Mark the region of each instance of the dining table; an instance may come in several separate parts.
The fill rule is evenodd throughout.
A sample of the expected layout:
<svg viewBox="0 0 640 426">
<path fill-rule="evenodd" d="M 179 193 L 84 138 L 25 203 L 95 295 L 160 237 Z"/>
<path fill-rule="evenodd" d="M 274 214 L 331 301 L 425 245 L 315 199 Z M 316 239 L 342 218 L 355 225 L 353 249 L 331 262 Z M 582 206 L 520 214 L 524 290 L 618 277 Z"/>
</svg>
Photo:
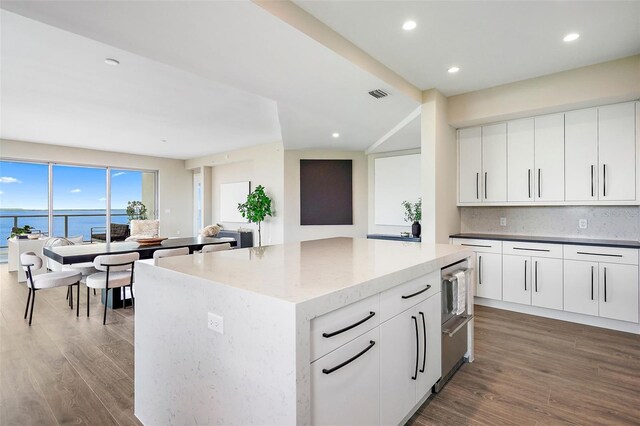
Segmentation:
<svg viewBox="0 0 640 426">
<path fill-rule="evenodd" d="M 66 265 L 89 262 L 93 262 L 97 256 L 131 253 L 136 252 L 140 254 L 140 259 L 152 259 L 155 251 L 165 249 L 188 248 L 190 254 L 202 249 L 206 245 L 229 243 L 232 247 L 237 247 L 237 241 L 233 238 L 223 238 L 198 236 L 194 237 L 169 238 L 157 244 L 142 244 L 135 241 L 81 244 L 65 246 L 43 247 L 43 255 L 61 264 Z M 112 310 L 132 305 L 131 296 L 120 288 L 114 288 L 107 297 L 106 291 L 102 290 L 102 303 L 106 303 Z"/>
</svg>

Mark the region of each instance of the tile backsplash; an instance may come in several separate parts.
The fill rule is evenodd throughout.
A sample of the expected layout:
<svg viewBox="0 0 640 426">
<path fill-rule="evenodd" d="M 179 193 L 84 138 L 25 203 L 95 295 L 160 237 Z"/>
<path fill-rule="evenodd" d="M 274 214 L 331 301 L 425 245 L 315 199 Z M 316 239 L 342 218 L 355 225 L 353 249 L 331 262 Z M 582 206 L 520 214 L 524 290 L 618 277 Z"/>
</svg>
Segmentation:
<svg viewBox="0 0 640 426">
<path fill-rule="evenodd" d="M 568 237 L 629 240 L 640 241 L 640 206 L 542 206 L 538 207 L 461 207 L 461 232 L 489 233 Z M 587 219 L 587 229 L 579 229 L 578 223 L 580 219 Z M 507 218 L 506 226 L 500 226 L 500 217 Z"/>
</svg>

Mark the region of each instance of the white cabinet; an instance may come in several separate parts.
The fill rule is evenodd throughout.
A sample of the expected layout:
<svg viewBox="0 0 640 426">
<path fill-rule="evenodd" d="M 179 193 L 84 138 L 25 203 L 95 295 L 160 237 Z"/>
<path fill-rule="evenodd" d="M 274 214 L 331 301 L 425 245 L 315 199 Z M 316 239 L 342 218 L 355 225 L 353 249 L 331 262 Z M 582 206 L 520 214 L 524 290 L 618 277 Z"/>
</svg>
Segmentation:
<svg viewBox="0 0 640 426">
<path fill-rule="evenodd" d="M 503 301 L 531 305 L 531 261 L 530 257 L 524 256 L 503 255 Z"/>
<path fill-rule="evenodd" d="M 482 189 L 484 202 L 505 202 L 507 199 L 507 156 L 506 133 L 506 123 L 502 123 L 482 127 L 482 177 L 483 185 Z"/>
<path fill-rule="evenodd" d="M 480 181 L 482 170 L 482 152 L 481 127 L 462 129 L 458 131 L 459 151 L 459 200 L 463 203 L 481 203 Z"/>
<path fill-rule="evenodd" d="M 377 327 L 319 359 L 311 364 L 311 416 L 312 424 L 319 425 L 368 425 L 379 424 L 379 413 L 377 408 L 380 403 L 380 348 L 379 328 Z M 382 383 L 383 388 L 387 385 Z"/>
<path fill-rule="evenodd" d="M 612 319 L 638 323 L 638 267 L 633 265 L 628 265 L 608 263 L 599 263 L 599 316 Z"/>
<path fill-rule="evenodd" d="M 599 107 L 598 112 L 599 166 L 600 177 L 599 182 L 599 190 L 600 200 L 608 201 L 613 200 L 617 201 L 634 200 L 636 196 L 636 162 L 635 103 L 625 103 Z"/>
<path fill-rule="evenodd" d="M 502 255 L 494 253 L 481 253 L 476 253 L 477 277 L 476 296 L 481 297 L 498 300 L 502 300 Z"/>
<path fill-rule="evenodd" d="M 441 349 L 440 296 L 437 294 L 392 318 L 380 325 L 380 381 L 381 385 L 380 404 L 380 425 L 398 425 L 415 405 L 424 397 L 439 378 L 441 373 Z"/>
<path fill-rule="evenodd" d="M 535 146 L 535 179 L 536 185 L 534 195 L 536 201 L 564 201 L 564 114 L 554 114 L 534 118 Z"/>
<path fill-rule="evenodd" d="M 598 303 L 599 297 L 598 292 L 599 288 L 598 281 L 598 263 L 572 260 L 564 260 L 564 311 L 596 316 L 598 315 Z"/>
<path fill-rule="evenodd" d="M 531 257 L 531 305 L 552 309 L 563 310 L 563 263 L 562 259 L 553 259 L 547 258 Z"/>
<path fill-rule="evenodd" d="M 598 108 L 584 109 L 565 113 L 565 195 L 567 201 L 591 201 L 598 200 Z"/>
<path fill-rule="evenodd" d="M 508 193 L 507 198 L 509 202 L 522 202 L 533 201 L 533 189 L 534 183 L 533 176 L 535 167 L 534 160 L 534 119 L 523 119 L 507 122 L 507 163 L 508 167 L 507 186 Z"/>
</svg>

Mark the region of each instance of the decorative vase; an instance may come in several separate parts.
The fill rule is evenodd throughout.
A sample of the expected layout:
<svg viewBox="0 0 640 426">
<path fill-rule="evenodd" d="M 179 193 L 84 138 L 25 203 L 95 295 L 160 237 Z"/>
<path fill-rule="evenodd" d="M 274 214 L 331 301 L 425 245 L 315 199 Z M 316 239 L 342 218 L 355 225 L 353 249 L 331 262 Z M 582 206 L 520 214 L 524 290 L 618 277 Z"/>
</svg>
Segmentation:
<svg viewBox="0 0 640 426">
<path fill-rule="evenodd" d="M 421 233 L 421 226 L 419 222 L 415 221 L 414 221 L 412 225 L 412 234 L 414 238 L 416 238 L 420 237 Z"/>
</svg>

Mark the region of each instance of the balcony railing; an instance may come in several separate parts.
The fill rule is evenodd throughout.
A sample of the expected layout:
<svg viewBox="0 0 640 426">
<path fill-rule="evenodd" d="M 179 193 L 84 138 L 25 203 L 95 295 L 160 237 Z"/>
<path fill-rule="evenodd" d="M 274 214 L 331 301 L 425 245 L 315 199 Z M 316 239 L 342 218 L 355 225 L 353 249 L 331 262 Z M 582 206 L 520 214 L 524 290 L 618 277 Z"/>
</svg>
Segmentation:
<svg viewBox="0 0 640 426">
<path fill-rule="evenodd" d="M 82 225 L 90 232 L 85 233 L 85 232 L 82 233 L 86 241 L 91 240 L 90 227 L 104 227 L 106 224 L 106 214 L 98 214 L 94 213 L 92 214 L 53 214 L 54 222 L 56 218 L 64 218 L 64 235 L 55 235 L 60 236 L 69 237 L 69 218 L 91 217 L 100 218 L 104 218 L 101 220 L 96 220 L 94 224 L 90 222 Z M 48 218 L 48 214 L 44 214 L 40 215 L 0 215 L 0 220 L 7 219 L 12 219 L 12 227 L 19 227 L 21 221 L 22 223 L 29 222 L 24 219 L 39 219 Z M 9 227 L 7 235 L 3 235 L 0 239 L 0 248 L 7 248 L 7 239 L 12 231 Z M 112 213 L 110 217 L 127 217 L 127 215 L 122 213 Z M 89 236 L 89 240 L 86 239 Z"/>
</svg>

